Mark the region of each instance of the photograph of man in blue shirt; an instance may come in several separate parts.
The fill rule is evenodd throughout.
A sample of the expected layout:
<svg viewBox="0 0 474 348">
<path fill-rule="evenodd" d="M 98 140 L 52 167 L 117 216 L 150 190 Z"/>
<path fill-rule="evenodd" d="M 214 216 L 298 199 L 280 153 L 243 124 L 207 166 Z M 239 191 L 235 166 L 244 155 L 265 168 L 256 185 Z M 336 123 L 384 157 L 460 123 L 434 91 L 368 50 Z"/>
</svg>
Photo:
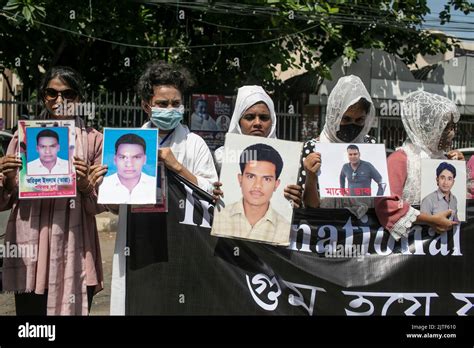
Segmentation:
<svg viewBox="0 0 474 348">
<path fill-rule="evenodd" d="M 382 182 L 382 176 L 372 164 L 366 161 L 360 159 L 360 152 L 358 146 L 352 144 L 347 147 L 347 151 L 349 162 L 344 164 L 341 170 L 340 177 L 340 187 L 345 189 L 346 185 L 346 179 L 348 184 L 349 193 L 348 195 L 346 189 L 346 195 L 355 196 L 372 196 L 371 187 L 371 181 L 374 180 L 378 185 L 377 196 L 383 196 L 386 184 Z"/>
</svg>

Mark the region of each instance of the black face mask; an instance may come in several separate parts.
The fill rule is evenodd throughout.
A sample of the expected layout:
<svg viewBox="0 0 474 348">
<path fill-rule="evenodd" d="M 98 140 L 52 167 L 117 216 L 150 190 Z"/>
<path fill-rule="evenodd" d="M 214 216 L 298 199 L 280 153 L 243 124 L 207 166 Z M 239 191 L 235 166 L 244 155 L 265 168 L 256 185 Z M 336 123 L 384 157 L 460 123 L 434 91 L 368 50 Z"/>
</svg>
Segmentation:
<svg viewBox="0 0 474 348">
<path fill-rule="evenodd" d="M 364 127 L 365 126 L 359 126 L 354 124 L 350 124 L 348 125 L 340 125 L 340 128 L 336 133 L 337 138 L 344 142 L 348 143 L 352 141 L 360 134 Z"/>
</svg>

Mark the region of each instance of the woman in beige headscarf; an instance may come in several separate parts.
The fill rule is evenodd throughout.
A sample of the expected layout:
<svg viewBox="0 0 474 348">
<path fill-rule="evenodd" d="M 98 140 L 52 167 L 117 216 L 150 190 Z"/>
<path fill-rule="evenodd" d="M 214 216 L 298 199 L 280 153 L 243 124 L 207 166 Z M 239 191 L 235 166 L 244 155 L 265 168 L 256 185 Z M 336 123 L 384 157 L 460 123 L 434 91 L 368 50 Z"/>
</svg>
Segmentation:
<svg viewBox="0 0 474 348">
<path fill-rule="evenodd" d="M 82 80 L 76 71 L 66 67 L 56 67 L 46 73 L 40 92 L 45 108 L 38 119 L 75 119 L 76 131 L 74 161 L 77 177 L 77 196 L 73 198 L 18 199 L 18 170 L 22 164 L 17 156 L 19 143 L 17 132 L 9 145 L 7 155 L 0 159 L 0 210 L 11 209 L 4 242 L 14 244 L 25 249 L 32 250 L 31 254 L 14 257 L 5 257 L 3 267 L 3 291 L 15 292 L 16 315 L 85 315 L 89 313 L 93 295 L 103 288 L 102 264 L 95 216 L 106 208 L 97 204 L 97 187 L 107 170 L 100 165 L 102 152 L 102 134 L 86 125 L 78 115 L 68 115 L 63 103 L 66 99 L 70 103 L 80 102 L 83 95 Z"/>
</svg>

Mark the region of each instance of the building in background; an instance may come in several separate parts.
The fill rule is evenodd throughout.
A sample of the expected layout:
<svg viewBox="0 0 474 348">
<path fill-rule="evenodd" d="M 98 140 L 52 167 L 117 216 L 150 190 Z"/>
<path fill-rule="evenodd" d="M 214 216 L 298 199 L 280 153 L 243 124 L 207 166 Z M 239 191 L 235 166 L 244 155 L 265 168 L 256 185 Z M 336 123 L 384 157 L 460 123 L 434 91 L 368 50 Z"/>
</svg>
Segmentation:
<svg viewBox="0 0 474 348">
<path fill-rule="evenodd" d="M 380 50 L 371 49 L 363 50 L 357 62 L 351 62 L 341 58 L 336 61 L 331 68 L 332 80 L 323 80 L 314 92 L 317 77 L 304 73 L 300 75 L 287 74 L 290 78 L 284 82 L 292 85 L 294 91 L 305 96 L 303 109 L 302 136 L 303 140 L 316 136 L 324 124 L 327 99 L 332 89 L 340 77 L 353 74 L 361 78 L 372 97 L 378 117 L 370 133 L 381 142 L 385 142 L 387 147 L 393 149 L 401 144 L 405 137 L 405 133 L 400 118 L 401 102 L 408 93 L 419 89 L 442 95 L 454 101 L 457 105 L 462 116 L 454 146 L 458 148 L 474 146 L 474 140 L 471 136 L 474 132 L 474 44 L 463 44 L 460 48 L 435 56 L 419 56 L 416 64 L 408 66 L 397 57 Z"/>
</svg>

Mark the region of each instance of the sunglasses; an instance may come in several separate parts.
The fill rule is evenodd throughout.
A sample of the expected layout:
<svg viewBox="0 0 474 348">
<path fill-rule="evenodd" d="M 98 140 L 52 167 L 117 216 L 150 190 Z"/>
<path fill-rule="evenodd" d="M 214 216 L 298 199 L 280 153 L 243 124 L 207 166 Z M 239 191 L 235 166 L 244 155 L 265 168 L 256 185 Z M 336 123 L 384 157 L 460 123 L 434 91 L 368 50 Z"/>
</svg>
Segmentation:
<svg viewBox="0 0 474 348">
<path fill-rule="evenodd" d="M 243 119 L 247 121 L 252 121 L 258 116 L 261 122 L 266 122 L 270 120 L 271 120 L 271 116 L 267 114 L 246 114 L 242 116 L 242 120 Z"/>
<path fill-rule="evenodd" d="M 74 90 L 70 89 L 62 90 L 64 91 L 59 91 L 53 88 L 46 88 L 44 91 L 45 98 L 49 101 L 57 99 L 60 94 L 63 99 L 65 99 L 71 101 L 75 100 L 78 96 L 78 93 Z"/>
</svg>

